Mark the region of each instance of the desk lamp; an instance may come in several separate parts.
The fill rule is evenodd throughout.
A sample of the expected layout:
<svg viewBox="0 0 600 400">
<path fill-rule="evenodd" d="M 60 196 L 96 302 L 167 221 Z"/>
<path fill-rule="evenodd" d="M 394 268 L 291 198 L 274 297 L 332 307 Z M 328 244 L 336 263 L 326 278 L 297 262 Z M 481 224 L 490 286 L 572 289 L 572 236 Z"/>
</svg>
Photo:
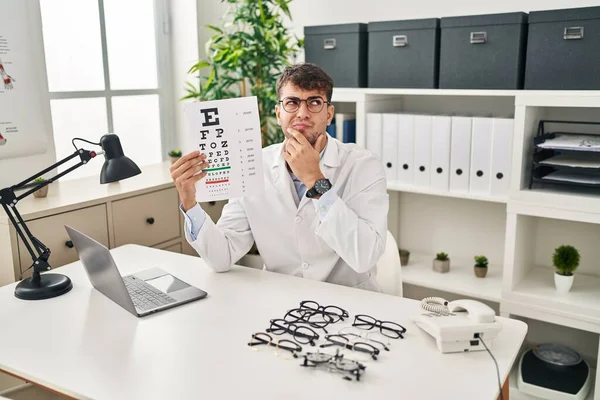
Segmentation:
<svg viewBox="0 0 600 400">
<path fill-rule="evenodd" d="M 0 190 L 0 202 L 15 229 L 28 251 L 33 261 L 32 267 L 33 271 L 32 276 L 23 280 L 16 286 L 15 295 L 18 299 L 29 300 L 40 300 L 59 296 L 66 293 L 72 289 L 72 282 L 66 275 L 53 273 L 42 274 L 40 273 L 52 269 L 48 261 L 51 251 L 38 239 L 29 230 L 16 208 L 17 203 L 22 199 L 85 164 L 98 155 L 104 154 L 105 160 L 100 176 L 100 183 L 104 184 L 121 180 L 140 174 L 141 170 L 132 160 L 125 156 L 118 136 L 114 134 L 108 134 L 101 137 L 99 144 L 78 138 L 71 140 L 76 151 L 60 161 L 17 184 Z M 42 182 L 35 182 L 34 187 L 18 196 L 13 192 L 26 186 L 32 181 L 75 157 L 80 157 L 80 162 L 55 176 Z M 74 140 L 80 140 L 101 147 L 103 151 L 97 152 L 77 148 Z"/>
</svg>

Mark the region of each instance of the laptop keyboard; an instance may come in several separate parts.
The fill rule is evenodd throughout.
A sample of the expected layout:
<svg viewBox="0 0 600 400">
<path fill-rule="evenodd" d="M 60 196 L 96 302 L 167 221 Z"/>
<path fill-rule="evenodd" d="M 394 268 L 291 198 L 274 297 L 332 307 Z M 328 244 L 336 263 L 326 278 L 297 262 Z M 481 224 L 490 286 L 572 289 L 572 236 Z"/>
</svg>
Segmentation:
<svg viewBox="0 0 600 400">
<path fill-rule="evenodd" d="M 142 311 L 144 311 L 175 302 L 175 299 L 158 290 L 140 279 L 137 279 L 129 276 L 122 279 L 136 308 Z"/>
</svg>

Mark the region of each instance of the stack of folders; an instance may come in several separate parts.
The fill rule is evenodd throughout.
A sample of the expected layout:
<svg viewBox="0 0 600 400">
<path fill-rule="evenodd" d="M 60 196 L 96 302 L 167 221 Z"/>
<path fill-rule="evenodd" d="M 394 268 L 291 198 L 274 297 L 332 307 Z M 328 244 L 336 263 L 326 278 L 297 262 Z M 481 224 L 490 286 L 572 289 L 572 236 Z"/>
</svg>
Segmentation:
<svg viewBox="0 0 600 400">
<path fill-rule="evenodd" d="M 535 148 L 533 158 L 533 165 L 532 180 L 541 183 L 562 184 L 600 188 L 600 135 L 561 132 L 537 135 L 534 139 Z"/>
<path fill-rule="evenodd" d="M 426 188 L 438 192 L 449 192 L 507 198 L 510 182 L 514 120 L 506 118 L 494 118 L 436 115 L 421 115 L 390 113 L 368 113 L 367 118 L 366 147 L 382 161 L 387 174 L 388 182 L 393 182 L 398 186 Z"/>
<path fill-rule="evenodd" d="M 344 143 L 356 143 L 356 119 L 355 114 L 345 113 L 336 113 L 332 122 L 327 128 L 327 132 L 328 132 L 330 136 L 336 138 Z"/>
</svg>

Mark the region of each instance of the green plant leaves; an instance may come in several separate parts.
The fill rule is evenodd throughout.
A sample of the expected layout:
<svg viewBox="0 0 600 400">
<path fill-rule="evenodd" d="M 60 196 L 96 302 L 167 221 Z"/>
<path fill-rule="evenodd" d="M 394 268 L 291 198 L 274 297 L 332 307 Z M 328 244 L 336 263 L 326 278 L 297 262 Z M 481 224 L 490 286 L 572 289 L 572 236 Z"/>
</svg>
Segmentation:
<svg viewBox="0 0 600 400">
<path fill-rule="evenodd" d="M 552 258 L 553 264 L 560 275 L 570 276 L 577 268 L 579 264 L 580 260 L 580 255 L 577 249 L 570 245 L 562 245 L 555 249 Z"/>
</svg>

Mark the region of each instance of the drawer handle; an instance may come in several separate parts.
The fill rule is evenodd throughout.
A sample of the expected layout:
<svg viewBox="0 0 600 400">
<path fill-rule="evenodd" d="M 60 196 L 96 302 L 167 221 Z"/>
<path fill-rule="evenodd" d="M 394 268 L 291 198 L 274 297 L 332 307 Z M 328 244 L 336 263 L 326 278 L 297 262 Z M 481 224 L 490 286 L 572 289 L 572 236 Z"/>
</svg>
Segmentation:
<svg viewBox="0 0 600 400">
<path fill-rule="evenodd" d="M 146 219 L 146 222 L 151 225 L 154 224 L 155 220 L 153 217 L 150 217 Z"/>
<path fill-rule="evenodd" d="M 324 39 L 324 49 L 326 50 L 330 50 L 335 49 L 336 45 L 336 39 L 332 38 L 330 39 Z"/>
<path fill-rule="evenodd" d="M 65 242 L 66 247 L 71 248 L 75 247 L 74 246 L 73 242 L 70 240 Z"/>
<path fill-rule="evenodd" d="M 485 32 L 471 32 L 470 35 L 470 43 L 473 44 L 482 44 L 487 43 L 487 32 L 483 31 Z"/>
<path fill-rule="evenodd" d="M 403 47 L 407 46 L 408 42 L 407 37 L 406 35 L 394 35 L 393 38 L 393 47 Z"/>
<path fill-rule="evenodd" d="M 565 27 L 563 36 L 565 40 L 574 40 L 583 39 L 584 35 L 584 27 Z"/>
</svg>

